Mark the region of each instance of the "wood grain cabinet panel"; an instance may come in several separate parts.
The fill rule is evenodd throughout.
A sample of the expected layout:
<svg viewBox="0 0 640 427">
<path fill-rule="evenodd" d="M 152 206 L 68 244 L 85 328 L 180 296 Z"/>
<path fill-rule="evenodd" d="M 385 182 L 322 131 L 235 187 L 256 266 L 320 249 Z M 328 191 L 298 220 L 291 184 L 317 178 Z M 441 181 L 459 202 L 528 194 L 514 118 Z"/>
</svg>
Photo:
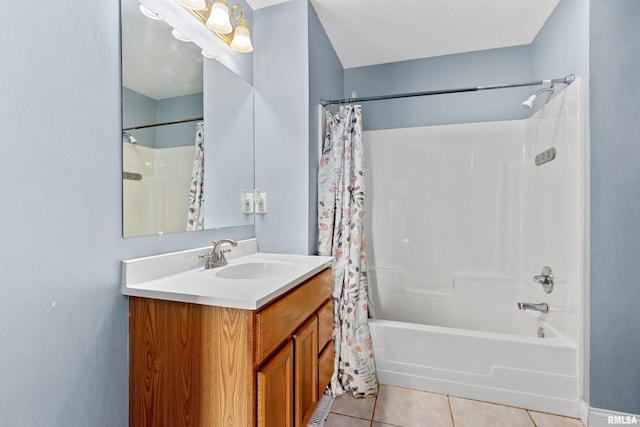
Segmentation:
<svg viewBox="0 0 640 427">
<path fill-rule="evenodd" d="M 319 329 L 318 336 L 318 342 L 319 350 L 322 350 L 326 344 L 332 338 L 333 330 L 333 301 L 329 300 L 322 306 L 318 312 Z"/>
<path fill-rule="evenodd" d="M 329 365 L 329 343 L 323 351 L 321 342 L 332 327 L 332 316 L 327 315 L 332 286 L 332 270 L 326 269 L 257 311 L 135 297 L 129 297 L 129 427 L 284 427 L 305 426 L 333 369 L 333 357 Z"/>
<path fill-rule="evenodd" d="M 264 309 L 257 314 L 257 340 L 258 362 L 260 362 L 275 350 L 285 339 L 290 338 L 295 330 L 330 297 L 332 290 L 332 271 L 329 269 L 319 274 L 302 286 L 298 287 Z"/>
<path fill-rule="evenodd" d="M 301 427 L 306 426 L 318 402 L 318 317 L 314 316 L 294 334 L 295 374 L 295 422 L 295 427 Z"/>
<path fill-rule="evenodd" d="M 319 356 L 318 365 L 318 394 L 321 395 L 323 393 L 330 381 L 334 371 L 334 360 L 335 356 L 334 351 L 334 344 L 331 340 L 322 351 Z"/>
<path fill-rule="evenodd" d="M 253 344 L 247 337 L 252 336 L 253 316 L 250 311 L 144 298 L 130 297 L 129 342 L 130 349 L 129 396 L 129 425 L 133 427 L 190 427 L 227 425 L 248 426 L 255 424 L 255 378 L 252 360 L 254 349 Z M 233 388 L 226 390 L 223 384 L 234 384 Z"/>
<path fill-rule="evenodd" d="M 289 342 L 285 347 L 273 356 L 265 366 L 258 371 L 258 427 L 294 427 L 293 418 L 294 413 L 293 408 L 294 384 L 294 358 L 293 343 Z"/>
</svg>

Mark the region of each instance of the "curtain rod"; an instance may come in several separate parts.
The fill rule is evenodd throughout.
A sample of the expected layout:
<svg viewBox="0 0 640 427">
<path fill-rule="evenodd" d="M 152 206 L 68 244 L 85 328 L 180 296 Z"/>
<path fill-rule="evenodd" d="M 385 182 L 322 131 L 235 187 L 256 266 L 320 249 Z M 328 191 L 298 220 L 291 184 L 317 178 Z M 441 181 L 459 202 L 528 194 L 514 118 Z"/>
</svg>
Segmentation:
<svg viewBox="0 0 640 427">
<path fill-rule="evenodd" d="M 380 100 L 394 99 L 433 95 L 469 92 L 497 89 L 531 86 L 535 86 L 545 84 L 564 84 L 568 85 L 575 81 L 575 75 L 570 73 L 567 77 L 548 80 L 542 80 L 525 82 L 499 85 L 482 86 L 463 88 L 427 91 L 421 92 L 406 93 L 378 96 L 355 98 L 345 98 L 329 100 L 321 99 L 320 103 L 324 106 L 349 103 L 357 103 Z"/>
<path fill-rule="evenodd" d="M 181 120 L 165 122 L 136 126 L 125 128 L 122 130 L 125 131 L 134 130 L 155 127 L 169 125 L 184 123 L 186 123 L 196 121 L 201 121 L 205 119 L 202 117 L 197 117 L 195 118 L 185 119 Z"/>
</svg>

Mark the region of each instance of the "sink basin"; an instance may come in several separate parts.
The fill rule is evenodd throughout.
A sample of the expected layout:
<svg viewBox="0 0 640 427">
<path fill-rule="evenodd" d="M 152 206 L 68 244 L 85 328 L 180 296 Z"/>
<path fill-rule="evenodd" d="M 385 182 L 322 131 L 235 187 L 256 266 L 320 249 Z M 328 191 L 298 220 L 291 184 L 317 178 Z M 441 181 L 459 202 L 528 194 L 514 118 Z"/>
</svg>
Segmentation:
<svg viewBox="0 0 640 427">
<path fill-rule="evenodd" d="M 215 273 L 216 277 L 227 279 L 256 279 L 276 276 L 285 273 L 294 264 L 290 263 L 262 262 L 251 262 L 229 266 Z"/>
</svg>

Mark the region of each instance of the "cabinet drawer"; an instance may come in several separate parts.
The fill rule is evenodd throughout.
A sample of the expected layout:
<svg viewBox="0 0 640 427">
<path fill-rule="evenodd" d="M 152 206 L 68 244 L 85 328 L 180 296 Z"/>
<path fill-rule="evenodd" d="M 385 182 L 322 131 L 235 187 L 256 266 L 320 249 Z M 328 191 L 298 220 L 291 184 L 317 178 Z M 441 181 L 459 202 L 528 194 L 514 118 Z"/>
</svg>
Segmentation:
<svg viewBox="0 0 640 427">
<path fill-rule="evenodd" d="M 331 378 L 333 374 L 334 366 L 334 347 L 333 340 L 331 340 L 320 354 L 318 363 L 319 367 L 318 395 L 322 395 Z"/>
<path fill-rule="evenodd" d="M 333 328 L 333 299 L 327 301 L 318 312 L 318 348 L 320 352 L 331 338 L 332 338 Z"/>
<path fill-rule="evenodd" d="M 305 282 L 283 297 L 256 314 L 256 360 L 259 364 L 286 339 L 291 337 L 294 330 L 298 328 L 301 323 L 310 316 L 330 297 L 332 290 L 332 269 L 327 269 Z"/>
</svg>

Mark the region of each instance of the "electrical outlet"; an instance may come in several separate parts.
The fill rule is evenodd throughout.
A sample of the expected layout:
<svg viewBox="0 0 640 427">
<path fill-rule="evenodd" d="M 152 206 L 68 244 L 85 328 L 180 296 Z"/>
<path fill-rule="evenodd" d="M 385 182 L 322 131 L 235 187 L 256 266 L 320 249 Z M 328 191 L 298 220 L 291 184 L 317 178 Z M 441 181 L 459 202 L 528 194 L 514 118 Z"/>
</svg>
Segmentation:
<svg viewBox="0 0 640 427">
<path fill-rule="evenodd" d="M 254 197 L 252 192 L 246 192 L 248 193 L 241 192 L 241 206 L 242 213 L 243 213 L 247 214 L 254 213 Z M 243 196 L 244 198 L 243 200 L 242 198 Z"/>
<path fill-rule="evenodd" d="M 255 200 L 255 212 L 259 214 L 263 214 L 267 213 L 267 193 L 260 192 L 260 198 Z"/>
</svg>

